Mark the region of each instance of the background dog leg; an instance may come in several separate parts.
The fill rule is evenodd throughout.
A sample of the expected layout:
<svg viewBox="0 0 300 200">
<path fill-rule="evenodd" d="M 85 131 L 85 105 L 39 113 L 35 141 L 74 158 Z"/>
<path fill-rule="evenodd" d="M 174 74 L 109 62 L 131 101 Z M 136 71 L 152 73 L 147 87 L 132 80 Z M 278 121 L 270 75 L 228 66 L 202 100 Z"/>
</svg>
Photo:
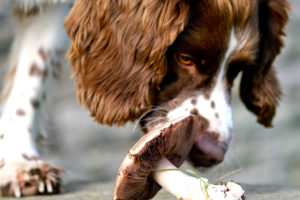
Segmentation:
<svg viewBox="0 0 300 200">
<path fill-rule="evenodd" d="M 39 193 L 55 193 L 60 191 L 60 177 L 62 170 L 53 167 L 39 159 L 39 155 L 35 143 L 38 132 L 40 121 L 40 113 L 46 97 L 50 81 L 57 77 L 60 66 L 58 59 L 57 53 L 62 50 L 65 42 L 65 36 L 62 25 L 66 14 L 68 10 L 68 5 L 45 4 L 44 6 L 40 5 L 24 11 L 24 9 L 12 6 L 15 20 L 15 36 L 9 61 L 10 69 L 6 77 L 6 85 L 2 94 L 2 99 L 6 101 L 0 121 L 0 191 L 3 196 L 12 196 L 33 195 Z"/>
</svg>

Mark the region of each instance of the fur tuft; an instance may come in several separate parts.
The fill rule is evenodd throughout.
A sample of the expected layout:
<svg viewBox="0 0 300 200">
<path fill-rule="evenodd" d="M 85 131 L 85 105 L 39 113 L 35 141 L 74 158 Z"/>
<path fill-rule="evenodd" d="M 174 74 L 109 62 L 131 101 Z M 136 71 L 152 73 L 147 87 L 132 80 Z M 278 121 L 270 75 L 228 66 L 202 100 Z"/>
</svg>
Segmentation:
<svg viewBox="0 0 300 200">
<path fill-rule="evenodd" d="M 71 39 L 71 46 L 68 52 L 70 63 L 73 67 L 73 74 L 76 78 L 78 98 L 81 104 L 90 111 L 95 120 L 103 124 L 114 125 L 122 125 L 128 121 L 133 121 L 140 117 L 143 113 L 150 109 L 153 103 L 155 95 L 163 78 L 168 71 L 166 62 L 165 53 L 167 49 L 174 41 L 178 35 L 184 28 L 187 21 L 189 5 L 185 0 L 168 0 L 164 1 L 156 0 L 147 0 L 143 1 L 137 0 L 78 0 L 72 10 L 65 23 L 66 30 Z"/>
<path fill-rule="evenodd" d="M 287 12 L 289 9 L 289 3 L 285 0 L 258 0 L 258 6 L 259 22 L 258 26 L 260 34 L 260 40 L 258 46 L 257 57 L 255 65 L 248 66 L 244 68 L 240 89 L 240 95 L 242 100 L 248 109 L 257 115 L 258 122 L 267 127 L 272 127 L 272 120 L 276 112 L 276 107 L 281 95 L 281 88 L 275 72 L 272 66 L 276 56 L 280 53 L 280 51 L 284 44 L 281 36 L 285 35 L 284 30 L 286 22 L 287 24 L 288 16 Z"/>
</svg>

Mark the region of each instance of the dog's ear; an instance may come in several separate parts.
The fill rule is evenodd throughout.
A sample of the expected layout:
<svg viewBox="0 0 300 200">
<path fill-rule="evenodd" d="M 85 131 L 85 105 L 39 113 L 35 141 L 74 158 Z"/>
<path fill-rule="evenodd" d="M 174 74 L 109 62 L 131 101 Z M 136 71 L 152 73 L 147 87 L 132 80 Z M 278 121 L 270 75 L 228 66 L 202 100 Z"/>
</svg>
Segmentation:
<svg viewBox="0 0 300 200">
<path fill-rule="evenodd" d="M 286 0 L 257 0 L 258 6 L 258 27 L 260 36 L 257 53 L 257 57 L 255 65 L 244 67 L 240 88 L 240 95 L 242 100 L 248 109 L 257 115 L 258 122 L 267 127 L 272 127 L 272 120 L 276 112 L 276 107 L 281 95 L 281 89 L 274 69 L 273 68 L 273 62 L 283 46 L 282 36 L 284 35 L 284 28 L 288 18 L 287 12 L 289 9 L 289 5 Z"/>
<path fill-rule="evenodd" d="M 155 94 L 159 87 L 160 83 L 168 70 L 165 55 L 167 48 L 171 45 L 187 23 L 189 4 L 184 0 L 117 0 L 77 0 L 65 22 L 65 27 L 71 40 L 71 44 L 68 54 L 70 63 L 73 67 L 73 75 L 76 76 L 76 81 L 78 98 L 81 104 L 88 109 L 95 120 L 101 123 L 111 125 L 122 125 L 128 121 L 133 121 L 137 119 L 144 113 L 151 108 L 153 103 Z"/>
</svg>

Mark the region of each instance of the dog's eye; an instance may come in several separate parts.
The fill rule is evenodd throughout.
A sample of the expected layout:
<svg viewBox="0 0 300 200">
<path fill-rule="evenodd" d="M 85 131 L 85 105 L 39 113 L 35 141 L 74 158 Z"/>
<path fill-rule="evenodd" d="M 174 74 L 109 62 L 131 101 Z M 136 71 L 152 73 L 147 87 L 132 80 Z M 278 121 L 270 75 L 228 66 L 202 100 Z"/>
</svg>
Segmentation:
<svg viewBox="0 0 300 200">
<path fill-rule="evenodd" d="M 187 54 L 179 53 L 181 54 L 175 54 L 175 58 L 178 63 L 180 67 L 186 70 L 187 70 L 188 73 L 191 74 L 191 75 L 196 73 L 197 71 L 196 59 L 193 57 Z"/>
<path fill-rule="evenodd" d="M 186 54 L 176 54 L 177 61 L 181 64 L 183 65 L 190 66 L 195 65 L 195 62 L 193 57 Z"/>
</svg>

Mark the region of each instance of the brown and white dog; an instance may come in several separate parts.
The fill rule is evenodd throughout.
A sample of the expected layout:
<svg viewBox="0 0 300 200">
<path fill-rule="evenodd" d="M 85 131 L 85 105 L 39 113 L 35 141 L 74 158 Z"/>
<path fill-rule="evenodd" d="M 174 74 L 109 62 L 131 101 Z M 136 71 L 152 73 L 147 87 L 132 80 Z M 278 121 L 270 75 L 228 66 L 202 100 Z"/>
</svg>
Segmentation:
<svg viewBox="0 0 300 200">
<path fill-rule="evenodd" d="M 81 103 L 99 123 L 119 126 L 142 117 L 141 128 L 146 133 L 153 128 L 178 122 L 192 115 L 207 121 L 206 131 L 197 137 L 189 157 L 194 165 L 207 167 L 220 163 L 223 159 L 232 137 L 231 90 L 235 77 L 241 72 L 240 95 L 247 108 L 257 116 L 258 122 L 267 127 L 271 127 L 281 93 L 275 70 L 272 65 L 283 44 L 284 27 L 288 19 L 287 12 L 289 6 L 286 0 L 137 0 L 77 0 L 65 22 L 65 27 L 71 40 L 71 45 L 68 54 L 76 81 L 78 98 Z M 54 59 L 56 50 L 60 48 L 60 34 L 54 30 L 63 19 L 64 8 L 45 0 L 40 2 L 32 0 L 24 2 L 30 7 L 15 7 L 15 13 L 20 30 L 17 35 L 12 52 L 15 58 L 11 66 L 14 67 L 11 74 L 12 85 L 0 123 L 0 185 L 5 194 L 13 194 L 17 196 L 54 191 L 59 181 L 59 170 L 39 160 L 33 139 L 36 132 L 38 109 L 42 105 L 45 85 L 50 74 L 55 75 L 57 63 Z M 33 172 L 40 171 L 47 175 L 29 183 L 31 191 L 23 178 L 24 174 L 32 176 Z"/>
</svg>

